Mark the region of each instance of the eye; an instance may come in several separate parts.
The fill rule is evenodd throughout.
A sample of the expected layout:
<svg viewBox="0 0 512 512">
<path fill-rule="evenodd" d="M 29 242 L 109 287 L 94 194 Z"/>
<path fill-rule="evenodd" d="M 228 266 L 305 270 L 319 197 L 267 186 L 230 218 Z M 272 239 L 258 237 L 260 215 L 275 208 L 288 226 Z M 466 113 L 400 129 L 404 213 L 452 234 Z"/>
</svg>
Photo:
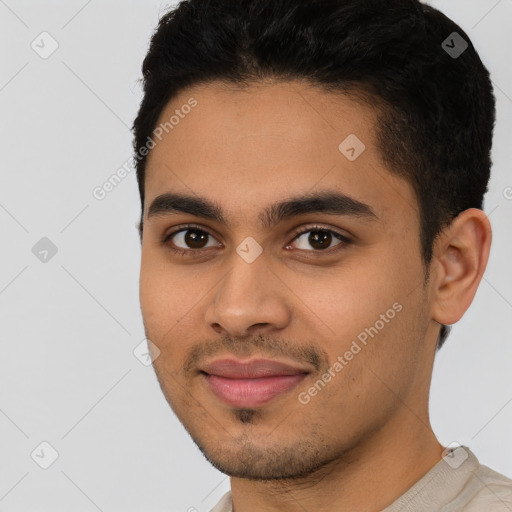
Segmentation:
<svg viewBox="0 0 512 512">
<path fill-rule="evenodd" d="M 286 249 L 290 248 L 292 243 L 299 242 L 299 250 L 304 252 L 317 253 L 326 252 L 334 246 L 336 249 L 327 253 L 331 254 L 339 250 L 351 243 L 350 239 L 340 233 L 328 228 L 320 226 L 313 226 L 295 233 L 292 242 L 286 246 Z M 209 236 L 213 240 L 213 236 L 205 230 L 193 225 L 186 225 L 164 236 L 163 243 L 166 246 L 173 252 L 180 255 L 189 256 L 197 255 L 202 250 L 214 247 L 221 247 L 222 245 L 208 240 Z M 309 247 L 313 247 L 312 251 Z"/>
<path fill-rule="evenodd" d="M 208 237 L 213 238 L 208 232 L 192 225 L 190 226 L 182 226 L 180 229 L 169 234 L 164 237 L 163 243 L 168 246 L 170 250 L 181 255 L 190 255 L 198 250 L 213 247 L 215 244 L 208 245 Z M 172 245 L 169 243 L 172 239 Z"/>
<path fill-rule="evenodd" d="M 331 253 L 341 249 L 344 246 L 352 242 L 351 240 L 340 233 L 324 227 L 318 226 L 314 226 L 307 229 L 299 231 L 295 236 L 292 242 L 299 241 L 298 248 L 309 252 L 322 252 L 332 248 L 334 242 L 338 241 L 339 243 L 334 244 L 334 247 L 342 246 L 334 251 L 328 251 Z M 308 247 L 308 245 L 315 250 L 311 251 Z M 287 248 L 291 246 L 291 244 L 287 246 Z"/>
</svg>

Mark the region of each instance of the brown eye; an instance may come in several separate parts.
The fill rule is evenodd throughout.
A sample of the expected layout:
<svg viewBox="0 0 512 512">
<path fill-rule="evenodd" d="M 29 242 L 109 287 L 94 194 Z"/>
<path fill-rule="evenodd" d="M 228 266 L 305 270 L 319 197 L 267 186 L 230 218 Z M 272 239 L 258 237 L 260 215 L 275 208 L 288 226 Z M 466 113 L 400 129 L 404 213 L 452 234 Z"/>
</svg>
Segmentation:
<svg viewBox="0 0 512 512">
<path fill-rule="evenodd" d="M 298 247 L 299 249 L 304 250 L 311 251 L 310 247 L 312 247 L 315 252 L 320 252 L 333 247 L 332 243 L 337 240 L 340 242 L 334 246 L 343 245 L 350 242 L 350 240 L 342 235 L 331 230 L 320 228 L 313 228 L 298 234 L 294 240 L 295 243 L 299 242 Z"/>
<path fill-rule="evenodd" d="M 205 232 L 197 230 L 189 229 L 184 232 L 184 236 L 183 238 L 185 243 L 191 248 L 199 249 L 204 247 L 207 243 L 207 240 L 209 235 Z"/>
<path fill-rule="evenodd" d="M 320 250 L 329 248 L 331 244 L 333 238 L 332 234 L 326 231 L 311 231 L 308 239 L 308 243 L 313 247 Z"/>
<path fill-rule="evenodd" d="M 215 246 L 215 244 L 208 245 L 209 237 L 213 238 L 208 232 L 194 227 L 189 227 L 187 228 L 183 228 L 168 235 L 164 240 L 165 243 L 172 243 L 180 252 L 190 250 L 190 251 L 203 249 Z"/>
</svg>

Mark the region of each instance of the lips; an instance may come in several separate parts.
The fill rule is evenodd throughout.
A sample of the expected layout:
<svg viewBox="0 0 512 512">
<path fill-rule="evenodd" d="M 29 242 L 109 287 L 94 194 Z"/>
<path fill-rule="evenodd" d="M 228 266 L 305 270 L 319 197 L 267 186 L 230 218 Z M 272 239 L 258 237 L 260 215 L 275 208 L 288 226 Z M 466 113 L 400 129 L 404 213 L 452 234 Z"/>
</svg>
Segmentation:
<svg viewBox="0 0 512 512">
<path fill-rule="evenodd" d="M 237 407 L 253 407 L 265 404 L 274 398 L 296 387 L 306 376 L 309 372 L 307 369 L 290 365 L 279 361 L 264 359 L 258 359 L 247 361 L 226 358 L 217 360 L 202 367 L 202 376 L 210 390 L 218 398 L 226 404 Z"/>
<path fill-rule="evenodd" d="M 223 377 L 235 379 L 246 379 L 275 376 L 294 375 L 305 373 L 309 373 L 307 369 L 292 366 L 278 361 L 265 359 L 257 359 L 249 361 L 242 361 L 234 359 L 220 359 L 204 366 L 202 370 L 206 373 Z"/>
</svg>

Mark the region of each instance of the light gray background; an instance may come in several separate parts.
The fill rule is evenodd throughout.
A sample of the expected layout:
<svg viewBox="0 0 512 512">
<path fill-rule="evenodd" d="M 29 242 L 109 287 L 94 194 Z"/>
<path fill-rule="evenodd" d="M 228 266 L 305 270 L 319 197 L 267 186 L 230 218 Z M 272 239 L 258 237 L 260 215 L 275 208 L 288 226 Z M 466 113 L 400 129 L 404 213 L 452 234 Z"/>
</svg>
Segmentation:
<svg viewBox="0 0 512 512">
<path fill-rule="evenodd" d="M 0 220 L 2 256 L 0 268 L 0 511 L 124 511 L 208 511 L 229 487 L 229 478 L 210 467 L 173 414 L 162 395 L 151 366 L 144 366 L 132 352 L 144 339 L 138 299 L 139 241 L 135 227 L 140 208 L 134 171 L 101 201 L 93 198 L 93 189 L 106 181 L 131 156 L 131 125 L 141 98 L 140 67 L 159 15 L 169 4 L 162 1 L 79 0 L 53 1 L 0 0 Z M 485 206 L 495 232 L 489 265 L 472 307 L 457 325 L 436 359 L 431 396 L 432 423 L 440 442 L 467 444 L 485 464 L 512 477 L 512 399 L 510 319 L 512 315 L 511 231 L 512 197 L 510 163 L 512 156 L 512 75 L 511 42 L 512 0 L 439 0 L 432 3 L 466 29 L 490 70 L 496 89 L 498 116 L 493 153 L 494 167 Z M 43 30 L 49 32 L 60 46 L 48 59 L 42 59 L 30 46 Z M 48 469 L 42 469 L 30 456 L 43 440 L 51 444 L 60 455 Z M 59 251 L 45 263 L 35 257 L 31 248 L 43 237 L 48 237 Z M 50 455 L 42 450 L 39 461 Z"/>
</svg>

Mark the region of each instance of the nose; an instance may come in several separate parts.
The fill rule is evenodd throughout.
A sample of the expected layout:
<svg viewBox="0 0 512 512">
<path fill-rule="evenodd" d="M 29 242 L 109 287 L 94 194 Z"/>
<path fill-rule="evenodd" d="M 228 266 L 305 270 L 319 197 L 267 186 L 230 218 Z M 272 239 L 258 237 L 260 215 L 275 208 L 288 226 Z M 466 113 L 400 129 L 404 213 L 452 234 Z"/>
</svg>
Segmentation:
<svg viewBox="0 0 512 512">
<path fill-rule="evenodd" d="M 288 287 L 278 278 L 262 255 L 251 263 L 244 261 L 238 254 L 234 253 L 230 261 L 231 265 L 212 297 L 205 311 L 205 320 L 210 328 L 219 334 L 241 337 L 262 333 L 268 333 L 285 328 L 291 320 L 291 309 L 287 297 Z"/>
</svg>

